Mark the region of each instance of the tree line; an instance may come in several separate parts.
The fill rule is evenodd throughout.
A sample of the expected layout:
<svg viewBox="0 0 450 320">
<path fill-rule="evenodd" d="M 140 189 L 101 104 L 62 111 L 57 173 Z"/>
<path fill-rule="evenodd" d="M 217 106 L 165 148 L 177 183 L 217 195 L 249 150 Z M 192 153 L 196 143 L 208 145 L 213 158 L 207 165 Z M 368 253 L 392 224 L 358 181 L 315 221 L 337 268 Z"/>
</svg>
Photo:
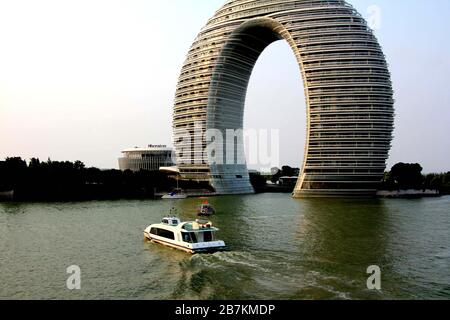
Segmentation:
<svg viewBox="0 0 450 320">
<path fill-rule="evenodd" d="M 36 158 L 31 159 L 28 163 L 20 157 L 12 157 L 0 162 L 0 192 L 14 190 L 14 199 L 20 201 L 66 201 L 115 199 L 120 198 L 150 198 L 154 196 L 155 188 L 159 190 L 169 190 L 175 183 L 165 174 L 158 172 L 142 171 L 138 172 L 113 170 L 102 170 L 92 167 L 88 169 L 82 161 L 71 162 L 67 161 L 62 162 L 49 160 L 44 162 Z"/>
<path fill-rule="evenodd" d="M 28 162 L 19 157 L 12 157 L 0 162 L 0 192 L 14 190 L 14 199 L 20 201 L 67 201 L 117 199 L 153 198 L 156 192 L 164 192 L 172 190 L 176 185 L 175 179 L 161 172 L 143 171 L 138 172 L 114 170 L 116 169 L 103 170 L 93 167 L 87 168 L 83 162 L 79 161 L 72 162 L 68 161 L 41 161 L 34 157 Z M 450 172 L 439 174 L 422 174 L 423 169 L 420 164 L 413 164 L 399 163 L 386 173 L 380 187 L 383 190 L 399 190 L 410 189 L 423 190 L 427 189 L 438 190 L 443 194 L 450 194 Z M 298 175 L 299 169 L 285 166 L 270 178 L 274 183 L 282 176 L 293 176 Z M 251 181 L 256 190 L 267 190 L 267 178 L 257 174 L 250 174 Z M 191 182 L 180 181 L 180 187 L 186 189 L 209 189 L 208 185 Z"/>
</svg>

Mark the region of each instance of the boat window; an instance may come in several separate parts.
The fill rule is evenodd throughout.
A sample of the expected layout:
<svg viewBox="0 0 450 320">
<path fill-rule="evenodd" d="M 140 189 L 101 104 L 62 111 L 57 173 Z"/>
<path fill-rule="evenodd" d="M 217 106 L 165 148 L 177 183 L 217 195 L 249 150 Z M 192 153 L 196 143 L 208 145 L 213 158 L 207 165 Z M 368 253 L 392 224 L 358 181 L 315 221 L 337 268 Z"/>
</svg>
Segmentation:
<svg viewBox="0 0 450 320">
<path fill-rule="evenodd" d="M 191 238 L 191 242 L 194 243 L 198 243 L 197 235 L 194 233 L 190 233 Z"/>
<path fill-rule="evenodd" d="M 158 236 L 172 240 L 175 240 L 175 236 L 173 232 L 163 229 L 156 229 L 157 233 L 152 233 Z"/>
<path fill-rule="evenodd" d="M 191 239 L 189 233 L 182 233 L 183 241 L 183 242 L 190 243 L 191 243 Z"/>
<path fill-rule="evenodd" d="M 151 228 L 150 233 L 154 235 L 157 235 L 157 229 L 155 228 Z"/>
<path fill-rule="evenodd" d="M 167 219 L 163 219 L 162 222 L 164 224 L 169 224 L 169 221 Z"/>
<path fill-rule="evenodd" d="M 173 225 L 177 226 L 178 225 L 178 221 L 176 220 L 172 220 L 172 225 Z"/>
<path fill-rule="evenodd" d="M 205 232 L 203 234 L 204 242 L 212 242 L 213 240 L 213 233 L 210 231 Z"/>
</svg>

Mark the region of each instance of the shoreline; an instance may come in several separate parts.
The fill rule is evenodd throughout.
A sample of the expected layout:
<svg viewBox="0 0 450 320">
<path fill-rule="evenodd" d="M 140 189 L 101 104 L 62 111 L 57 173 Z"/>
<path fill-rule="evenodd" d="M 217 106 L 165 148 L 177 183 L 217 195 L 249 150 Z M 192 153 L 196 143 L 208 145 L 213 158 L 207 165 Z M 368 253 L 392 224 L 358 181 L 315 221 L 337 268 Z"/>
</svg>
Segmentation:
<svg viewBox="0 0 450 320">
<path fill-rule="evenodd" d="M 145 201 L 149 200 L 158 201 L 163 201 L 162 196 L 166 193 L 158 192 L 151 196 L 139 196 L 135 197 L 131 196 L 105 197 L 99 197 L 73 198 L 74 199 L 64 198 L 59 199 L 55 198 L 44 198 L 40 199 L 36 198 L 32 199 L 15 198 L 12 192 L 0 192 L 0 195 L 8 193 L 8 197 L 0 197 L 0 203 L 51 203 L 74 202 L 108 201 L 119 201 L 123 200 L 136 201 Z M 407 199 L 430 198 L 436 198 L 450 195 L 446 193 L 440 193 L 439 191 L 429 190 L 397 190 L 393 191 L 381 190 L 373 197 L 369 197 L 366 199 Z M 188 198 L 220 197 L 220 195 L 214 193 L 192 192 L 195 190 L 189 190 Z M 279 193 L 290 194 L 291 192 L 287 190 L 278 189 L 274 189 L 270 190 L 258 190 L 254 195 Z"/>
</svg>

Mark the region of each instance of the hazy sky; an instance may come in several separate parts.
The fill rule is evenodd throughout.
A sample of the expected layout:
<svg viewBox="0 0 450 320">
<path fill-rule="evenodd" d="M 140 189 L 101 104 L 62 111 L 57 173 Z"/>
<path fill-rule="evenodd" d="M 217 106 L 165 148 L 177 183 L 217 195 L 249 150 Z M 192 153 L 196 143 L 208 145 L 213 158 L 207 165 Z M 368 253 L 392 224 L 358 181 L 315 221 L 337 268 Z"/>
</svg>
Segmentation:
<svg viewBox="0 0 450 320">
<path fill-rule="evenodd" d="M 121 150 L 128 147 L 171 143 L 171 116 L 177 78 L 189 47 L 203 25 L 225 1 L 221 0 L 169 0 L 161 1 L 137 0 L 0 0 L 0 159 L 9 156 L 51 158 L 55 160 L 83 160 L 87 165 L 105 168 L 116 167 Z M 349 0 L 366 17 L 369 6 L 376 5 L 381 8 L 381 26 L 376 33 L 390 64 L 396 99 L 396 128 L 389 166 L 401 161 L 422 163 L 426 172 L 450 170 L 450 19 L 450 0 L 369 0 Z M 305 105 L 302 81 L 293 53 L 287 44 L 280 41 L 266 49 L 255 67 L 248 93 L 245 122 L 247 127 L 281 129 L 281 161 L 299 167 L 303 154 L 305 131 Z"/>
</svg>

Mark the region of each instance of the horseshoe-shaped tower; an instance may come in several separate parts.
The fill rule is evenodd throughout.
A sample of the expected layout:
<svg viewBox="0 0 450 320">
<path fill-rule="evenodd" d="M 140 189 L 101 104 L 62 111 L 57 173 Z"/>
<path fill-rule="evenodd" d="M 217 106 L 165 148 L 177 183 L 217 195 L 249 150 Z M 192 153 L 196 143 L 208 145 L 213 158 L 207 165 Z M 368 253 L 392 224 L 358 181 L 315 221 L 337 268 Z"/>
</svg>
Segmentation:
<svg viewBox="0 0 450 320">
<path fill-rule="evenodd" d="M 389 70 L 382 50 L 372 31 L 358 12 L 344 0 L 230 0 L 218 11 L 201 31 L 189 51 L 178 82 L 173 117 L 174 141 L 181 175 L 185 179 L 209 181 L 219 194 L 237 194 L 253 192 L 246 164 L 238 159 L 245 159 L 242 146 L 232 147 L 236 163 L 212 163 L 204 154 L 209 141 L 205 133 L 209 128 L 226 135 L 226 129 L 242 130 L 246 92 L 253 68 L 262 51 L 274 41 L 283 40 L 288 42 L 299 64 L 306 94 L 307 138 L 301 174 L 294 193 L 295 197 L 364 196 L 374 195 L 383 176 L 391 144 L 394 124 L 394 99 Z M 293 147 L 300 147 L 303 143 L 294 137 L 291 142 Z M 224 140 L 222 149 L 224 160 L 228 149 Z"/>
</svg>

